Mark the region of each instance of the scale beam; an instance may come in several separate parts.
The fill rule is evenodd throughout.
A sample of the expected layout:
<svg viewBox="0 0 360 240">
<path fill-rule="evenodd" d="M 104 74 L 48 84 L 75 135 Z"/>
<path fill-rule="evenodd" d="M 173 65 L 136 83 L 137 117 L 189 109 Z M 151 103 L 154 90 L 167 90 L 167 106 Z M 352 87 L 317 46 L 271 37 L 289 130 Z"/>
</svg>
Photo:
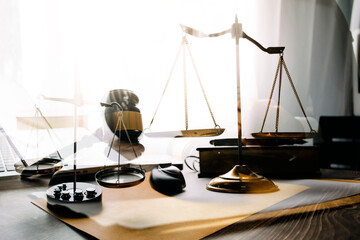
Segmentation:
<svg viewBox="0 0 360 240">
<path fill-rule="evenodd" d="M 263 51 L 268 53 L 269 54 L 282 54 L 284 51 L 285 47 L 270 47 L 266 48 L 264 47 L 258 42 L 249 36 L 244 32 L 243 31 L 242 37 L 248 40 L 254 44 Z"/>
<path fill-rule="evenodd" d="M 238 38 L 236 39 L 243 38 L 248 40 L 251 42 L 263 51 L 268 53 L 269 54 L 280 54 L 284 52 L 285 47 L 281 46 L 282 47 L 270 47 L 266 48 L 243 31 L 242 30 L 242 25 L 236 21 L 232 26 L 232 28 L 220 32 L 214 33 L 206 33 L 196 29 L 180 24 L 180 26 L 183 32 L 192 36 L 200 38 L 211 37 L 217 37 L 222 36 L 228 33 L 231 33 L 233 38 Z"/>
</svg>

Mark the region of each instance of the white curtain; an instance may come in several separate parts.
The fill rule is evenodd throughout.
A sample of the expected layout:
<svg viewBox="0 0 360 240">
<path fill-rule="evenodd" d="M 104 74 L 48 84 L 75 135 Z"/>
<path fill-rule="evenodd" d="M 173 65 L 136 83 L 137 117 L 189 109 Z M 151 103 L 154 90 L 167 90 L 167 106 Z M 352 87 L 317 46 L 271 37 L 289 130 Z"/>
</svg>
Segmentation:
<svg viewBox="0 0 360 240">
<path fill-rule="evenodd" d="M 355 61 L 352 46 L 352 38 L 348 23 L 335 1 L 321 0 L 312 1 L 300 0 L 293 0 L 289 1 L 262 1 L 257 28 L 253 35 L 255 39 L 267 39 L 273 35 L 277 37 L 276 41 L 264 41 L 266 46 L 285 46 L 284 58 L 297 91 L 313 129 L 317 130 L 317 122 L 320 116 L 327 115 L 352 115 L 352 83 L 357 74 L 357 70 L 354 66 Z M 245 110 L 245 135 L 249 136 L 251 132 L 259 131 L 265 112 L 267 102 L 274 77 L 278 56 L 267 56 L 263 54 L 255 60 L 258 67 L 255 75 L 256 83 L 255 88 L 257 94 L 248 105 L 243 106 Z M 283 82 L 282 87 L 279 131 L 310 131 L 298 104 L 285 74 L 283 72 Z M 276 90 L 273 99 L 272 108 L 269 113 L 264 130 L 275 131 L 275 106 L 277 102 Z M 246 119 L 246 115 L 251 115 L 251 118 Z"/>
<path fill-rule="evenodd" d="M 329 0 L 241 0 L 237 1 L 203 0 L 143 0 L 125 1 L 107 0 L 103 1 L 93 0 L 88 1 L 22 0 L 12 1 L 0 0 L 0 80 L 3 93 L 1 97 L 2 121 L 6 116 L 22 114 L 29 115 L 33 113 L 31 100 L 40 94 L 55 97 L 73 97 L 75 75 L 80 81 L 84 98 L 98 102 L 110 89 L 121 88 L 133 90 L 140 98 L 139 108 L 142 112 L 145 128 L 152 117 L 173 63 L 182 34 L 179 24 L 184 24 L 206 32 L 217 32 L 230 28 L 237 15 L 246 33 L 265 46 L 285 46 L 285 60 L 305 110 L 314 126 L 321 115 L 345 115 L 351 113 L 351 84 L 354 77 L 352 41 L 348 26 L 335 1 Z M 222 137 L 236 137 L 236 99 L 235 42 L 228 36 L 204 40 L 188 36 L 191 49 L 217 123 L 227 129 Z M 279 56 L 266 54 L 246 40 L 241 40 L 240 62 L 243 121 L 243 133 L 245 137 L 260 130 Z M 184 129 L 183 93 L 182 85 L 176 85 L 183 79 L 180 65 L 175 71 L 172 81 L 153 127 L 160 130 Z M 307 130 L 302 114 L 284 74 L 281 99 L 280 130 L 287 131 Z M 189 86 L 189 107 L 190 127 L 195 128 L 212 127 L 212 121 L 197 85 L 194 72 L 188 67 L 189 81 L 196 82 Z M 46 103 L 44 111 L 47 115 L 71 115 L 73 109 L 60 103 Z M 273 111 L 269 113 L 266 130 L 272 131 L 275 117 Z M 16 89 L 17 94 L 9 94 L 11 89 Z M 9 100 L 15 100 L 16 104 L 9 105 Z"/>
</svg>

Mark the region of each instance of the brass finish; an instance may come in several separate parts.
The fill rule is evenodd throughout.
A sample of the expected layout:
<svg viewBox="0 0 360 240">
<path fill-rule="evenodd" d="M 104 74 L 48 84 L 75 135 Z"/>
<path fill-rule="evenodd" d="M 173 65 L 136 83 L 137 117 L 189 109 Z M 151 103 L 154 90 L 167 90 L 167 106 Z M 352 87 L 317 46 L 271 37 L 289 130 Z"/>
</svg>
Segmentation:
<svg viewBox="0 0 360 240">
<path fill-rule="evenodd" d="M 217 136 L 221 134 L 225 131 L 225 129 L 219 128 L 213 128 L 209 129 L 204 129 L 184 130 L 177 131 L 157 132 L 144 132 L 144 134 L 148 137 L 156 138 L 167 137 L 175 138 L 188 137 L 206 137 Z"/>
<path fill-rule="evenodd" d="M 122 111 L 122 116 L 125 126 L 127 130 L 132 130 L 143 131 L 143 127 L 141 114 L 140 112 L 130 111 Z M 118 121 L 118 112 L 110 112 L 112 113 L 106 113 L 106 118 L 108 114 L 111 118 L 111 121 L 108 123 L 111 123 L 110 128 L 114 130 L 115 130 L 117 121 Z"/>
<path fill-rule="evenodd" d="M 270 180 L 251 171 L 247 166 L 243 165 L 237 165 L 228 172 L 213 179 L 209 183 L 206 188 L 209 190 L 213 191 L 231 193 L 265 193 L 274 192 L 279 190 L 278 186 L 276 185 Z"/>
<path fill-rule="evenodd" d="M 263 138 L 286 138 L 290 139 L 301 138 L 299 139 L 308 138 L 313 138 L 316 134 L 316 132 L 260 132 L 256 133 L 252 133 L 251 135 L 256 138 L 262 139 Z"/>
<path fill-rule="evenodd" d="M 272 87 L 268 101 L 267 107 L 263 121 L 261 129 L 259 133 L 252 133 L 252 136 L 256 138 L 301 138 L 299 139 L 306 138 L 313 138 L 317 133 L 312 127 L 309 121 L 303 106 L 296 90 L 288 69 L 285 63 L 283 56 L 283 51 L 279 55 L 279 59 Z M 281 91 L 282 77 L 283 69 L 284 69 L 292 89 L 295 96 L 303 114 L 306 120 L 310 130 L 311 131 L 307 133 L 303 132 L 279 132 L 279 128 L 280 104 Z M 275 128 L 275 132 L 263 132 L 264 127 L 273 95 L 276 83 L 278 76 L 279 76 L 278 94 L 277 105 L 276 115 Z"/>
<path fill-rule="evenodd" d="M 135 142 L 139 142 L 139 137 L 143 131 L 142 118 L 140 110 L 136 106 L 139 102 L 138 96 L 130 90 L 124 89 L 113 89 L 108 92 L 104 98 L 103 104 L 111 104 L 112 102 L 116 102 L 120 105 L 122 113 L 122 117 L 127 130 L 130 137 L 131 141 Z M 118 119 L 118 115 L 119 109 L 116 107 L 107 107 L 104 112 L 105 118 L 106 123 L 110 130 L 118 136 L 122 136 L 122 140 L 127 141 L 124 130 L 121 130 L 121 133 L 115 130 Z"/>
<path fill-rule="evenodd" d="M 221 135 L 224 131 L 226 129 L 218 128 L 214 128 L 212 129 L 203 129 L 187 130 L 183 130 L 181 131 L 182 135 L 180 136 L 175 136 L 178 137 L 205 137 L 216 136 Z"/>
</svg>

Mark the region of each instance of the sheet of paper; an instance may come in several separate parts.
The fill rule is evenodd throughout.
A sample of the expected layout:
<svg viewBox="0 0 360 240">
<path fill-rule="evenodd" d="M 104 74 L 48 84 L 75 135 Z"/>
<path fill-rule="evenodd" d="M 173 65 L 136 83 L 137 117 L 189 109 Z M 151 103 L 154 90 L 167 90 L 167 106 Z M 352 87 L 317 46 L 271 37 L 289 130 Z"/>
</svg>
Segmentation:
<svg viewBox="0 0 360 240">
<path fill-rule="evenodd" d="M 119 200 L 103 201 L 103 208 L 100 214 L 90 217 L 90 219 L 103 226 L 117 225 L 133 229 L 141 229 L 175 223 L 196 221 L 203 220 L 211 220 L 240 216 L 251 214 L 255 213 L 296 194 L 308 188 L 304 186 L 280 183 L 279 185 L 280 191 L 274 193 L 250 195 L 241 195 L 241 199 L 237 197 L 238 202 L 233 204 L 218 202 L 211 203 L 204 201 L 191 201 L 180 199 L 173 197 L 165 197 L 161 196 L 148 199 L 141 199 L 121 200 L 121 193 L 113 193 L 119 195 Z M 232 197 L 230 194 L 228 197 Z"/>
</svg>

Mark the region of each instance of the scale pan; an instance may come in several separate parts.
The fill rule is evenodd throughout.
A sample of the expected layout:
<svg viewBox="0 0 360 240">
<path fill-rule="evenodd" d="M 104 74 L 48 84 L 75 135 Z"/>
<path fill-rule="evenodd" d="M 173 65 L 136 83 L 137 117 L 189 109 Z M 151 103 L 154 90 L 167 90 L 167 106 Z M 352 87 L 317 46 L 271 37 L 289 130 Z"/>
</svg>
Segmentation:
<svg viewBox="0 0 360 240">
<path fill-rule="evenodd" d="M 150 132 L 144 133 L 146 136 L 151 137 L 165 137 L 172 138 L 191 137 L 205 137 L 218 136 L 222 134 L 225 130 L 226 129 L 220 128 L 214 128 L 210 129 L 205 129 L 185 130 L 176 131 L 158 132 Z"/>
<path fill-rule="evenodd" d="M 307 138 L 311 138 L 315 137 L 316 133 L 317 132 L 259 132 L 257 133 L 252 133 L 251 135 L 255 138 L 289 138 L 298 139 L 298 138 L 302 139 Z"/>
<path fill-rule="evenodd" d="M 57 171 L 61 169 L 63 165 L 61 159 L 45 158 L 41 159 L 37 161 L 33 160 L 28 160 L 28 162 L 36 162 L 26 167 L 20 162 L 16 163 L 15 166 L 15 170 L 19 173 L 24 177 L 28 177 L 36 175 L 50 175 Z"/>
<path fill-rule="evenodd" d="M 145 173 L 141 170 L 136 168 L 128 167 L 117 167 L 113 168 L 103 169 L 95 174 L 95 178 L 98 184 L 101 186 L 109 188 L 124 188 L 134 186 L 144 181 L 145 177 Z"/>
</svg>

